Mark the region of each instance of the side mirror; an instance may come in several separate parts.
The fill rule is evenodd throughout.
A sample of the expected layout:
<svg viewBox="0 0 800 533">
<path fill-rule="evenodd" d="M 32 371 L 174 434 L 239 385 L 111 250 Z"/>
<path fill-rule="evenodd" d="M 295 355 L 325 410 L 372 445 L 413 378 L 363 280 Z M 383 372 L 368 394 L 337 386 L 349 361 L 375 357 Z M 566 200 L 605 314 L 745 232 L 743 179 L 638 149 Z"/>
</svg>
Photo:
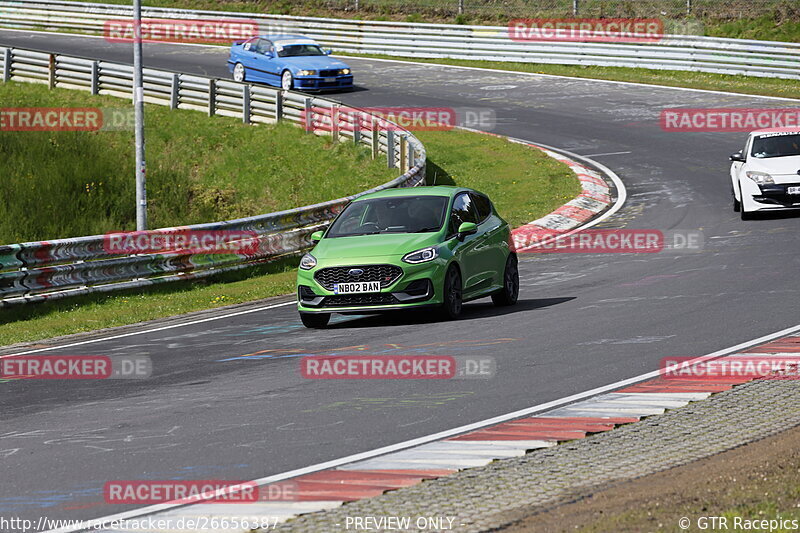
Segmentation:
<svg viewBox="0 0 800 533">
<path fill-rule="evenodd" d="M 312 242 L 320 242 L 323 237 L 324 233 L 325 232 L 320 230 L 315 232 L 311 234 L 310 238 Z"/>
<path fill-rule="evenodd" d="M 729 157 L 730 161 L 735 162 L 745 162 L 745 157 L 741 151 L 738 152 L 730 155 Z"/>
<path fill-rule="evenodd" d="M 477 233 L 478 228 L 476 224 L 471 222 L 465 222 L 460 225 L 458 229 L 457 236 L 460 240 L 469 235 Z"/>
<path fill-rule="evenodd" d="M 325 50 L 324 51 L 325 55 L 330 55 L 332 54 L 332 50 L 331 49 L 327 49 Z"/>
</svg>

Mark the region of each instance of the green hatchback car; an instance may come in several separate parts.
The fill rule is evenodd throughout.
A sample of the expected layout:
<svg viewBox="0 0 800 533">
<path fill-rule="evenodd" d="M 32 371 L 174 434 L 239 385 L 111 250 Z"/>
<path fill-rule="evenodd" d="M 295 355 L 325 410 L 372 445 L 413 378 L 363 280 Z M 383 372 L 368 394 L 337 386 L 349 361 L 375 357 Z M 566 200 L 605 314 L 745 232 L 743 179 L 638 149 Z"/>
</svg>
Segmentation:
<svg viewBox="0 0 800 533">
<path fill-rule="evenodd" d="M 314 248 L 301 259 L 297 280 L 298 308 L 303 324 L 310 328 L 324 328 L 328 323 L 331 313 L 359 314 L 430 307 L 437 308 L 445 318 L 458 318 L 465 301 L 491 296 L 495 304 L 504 306 L 516 304 L 519 290 L 517 259 L 511 245 L 509 225 L 497 213 L 488 197 L 471 189 L 446 186 L 390 189 L 362 196 L 348 204 L 326 231 L 313 234 Z"/>
</svg>

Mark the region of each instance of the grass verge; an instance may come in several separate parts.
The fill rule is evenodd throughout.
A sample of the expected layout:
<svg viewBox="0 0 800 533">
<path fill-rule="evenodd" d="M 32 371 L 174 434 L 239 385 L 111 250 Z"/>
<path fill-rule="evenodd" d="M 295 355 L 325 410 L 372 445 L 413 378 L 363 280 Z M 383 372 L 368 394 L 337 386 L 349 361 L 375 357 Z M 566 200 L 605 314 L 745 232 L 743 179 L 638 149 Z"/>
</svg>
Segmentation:
<svg viewBox="0 0 800 533">
<path fill-rule="evenodd" d="M 367 149 L 307 134 L 292 124 L 249 126 L 234 118 L 210 117 L 198 111 L 173 111 L 166 107 L 151 105 L 146 110 L 149 227 L 165 227 L 237 218 L 301 206 L 353 194 L 392 179 L 397 174 L 380 160 L 372 160 Z M 135 230 L 135 206 L 133 130 L 124 131 L 70 132 L 30 132 L 0 131 L 0 159 L 3 173 L 0 182 L 0 240 L 2 244 Z M 0 100 L 5 108 L 100 108 L 127 111 L 130 107 L 126 100 L 110 97 L 96 97 L 84 92 L 64 89 L 49 90 L 46 85 L 12 82 L 0 85 Z"/>
<path fill-rule="evenodd" d="M 109 294 L 97 294 L 0 310 L 0 346 L 117 326 L 250 301 L 293 292 L 297 259 L 293 258 L 235 273 L 225 274 L 195 282 L 176 282 L 156 287 Z M 489 194 L 495 202 L 498 210 L 512 225 L 519 225 L 544 215 L 580 193 L 579 183 L 569 168 L 538 151 L 497 137 L 462 131 L 419 132 L 419 137 L 426 146 L 428 153 L 428 177 L 437 184 L 456 184 L 475 188 Z"/>
</svg>

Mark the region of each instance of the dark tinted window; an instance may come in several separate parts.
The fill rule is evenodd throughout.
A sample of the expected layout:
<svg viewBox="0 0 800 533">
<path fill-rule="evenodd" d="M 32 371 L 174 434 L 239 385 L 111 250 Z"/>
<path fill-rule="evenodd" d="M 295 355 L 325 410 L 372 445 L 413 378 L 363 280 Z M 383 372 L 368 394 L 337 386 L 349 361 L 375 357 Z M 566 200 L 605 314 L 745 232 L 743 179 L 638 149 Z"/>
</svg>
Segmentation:
<svg viewBox="0 0 800 533">
<path fill-rule="evenodd" d="M 488 198 L 482 195 L 478 194 L 472 194 L 473 199 L 477 212 L 478 220 L 482 222 L 491 215 L 491 204 Z"/>
<path fill-rule="evenodd" d="M 457 232 L 460 225 L 465 222 L 470 222 L 477 223 L 478 221 L 473 202 L 471 196 L 467 193 L 460 193 L 455 199 L 451 213 L 450 224 L 448 228 L 448 233 L 453 234 Z"/>
<path fill-rule="evenodd" d="M 325 237 L 338 237 L 386 233 L 414 233 L 435 232 L 443 227 L 447 206 L 447 198 L 433 196 L 378 198 L 350 203 L 332 225 Z"/>
<path fill-rule="evenodd" d="M 757 158 L 768 158 L 800 155 L 800 134 L 792 134 L 788 135 L 764 136 L 754 138 L 751 155 Z"/>
</svg>

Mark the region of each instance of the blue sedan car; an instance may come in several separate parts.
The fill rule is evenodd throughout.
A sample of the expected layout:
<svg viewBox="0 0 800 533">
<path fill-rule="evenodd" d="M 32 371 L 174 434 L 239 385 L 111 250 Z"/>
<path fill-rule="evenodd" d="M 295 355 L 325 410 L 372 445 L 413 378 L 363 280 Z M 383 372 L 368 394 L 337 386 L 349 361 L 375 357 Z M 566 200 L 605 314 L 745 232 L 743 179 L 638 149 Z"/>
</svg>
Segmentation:
<svg viewBox="0 0 800 533">
<path fill-rule="evenodd" d="M 314 40 L 298 35 L 265 35 L 242 41 L 235 41 L 231 48 L 228 67 L 236 81 L 262 82 L 288 90 L 325 90 L 348 89 L 353 87 L 353 78 L 350 67 L 346 63 L 329 57 L 330 51 L 325 51 Z"/>
</svg>

